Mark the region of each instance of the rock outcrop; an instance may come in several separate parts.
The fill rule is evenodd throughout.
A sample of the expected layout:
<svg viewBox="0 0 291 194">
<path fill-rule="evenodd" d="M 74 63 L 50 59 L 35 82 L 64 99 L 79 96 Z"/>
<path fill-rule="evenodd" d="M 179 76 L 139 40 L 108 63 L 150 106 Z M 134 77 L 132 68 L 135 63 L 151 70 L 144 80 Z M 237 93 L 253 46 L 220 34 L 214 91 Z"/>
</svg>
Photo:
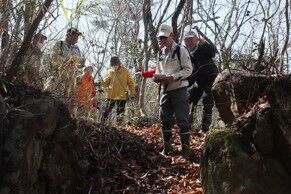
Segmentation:
<svg viewBox="0 0 291 194">
<path fill-rule="evenodd" d="M 61 103 L 39 92 L 30 92 L 29 88 L 15 88 L 12 86 L 7 88 L 8 93 L 1 91 L 2 95 L 7 97 L 6 103 L 10 106 L 1 123 L 1 136 L 0 151 L 1 149 L 0 170 L 1 174 L 0 181 L 0 193 L 32 193 L 78 193 L 77 186 L 79 182 L 81 169 L 77 161 L 80 161 L 78 157 L 79 143 L 74 134 L 75 127 L 67 108 Z"/>
<path fill-rule="evenodd" d="M 257 101 L 259 97 L 265 95 L 265 88 L 273 82 L 274 78 L 267 77 L 262 75 L 250 75 L 244 72 L 238 71 L 233 71 L 225 70 L 217 76 L 212 89 L 216 107 L 222 120 L 226 124 L 231 124 L 239 117 L 248 110 L 248 108 Z"/>
<path fill-rule="evenodd" d="M 290 75 L 276 80 L 266 88 L 265 92 L 270 106 L 260 109 L 249 117 L 240 117 L 232 127 L 223 129 L 210 131 L 207 136 L 203 153 L 201 168 L 202 183 L 206 194 L 242 193 L 253 194 L 287 194 L 291 192 L 291 135 L 291 77 Z"/>
</svg>

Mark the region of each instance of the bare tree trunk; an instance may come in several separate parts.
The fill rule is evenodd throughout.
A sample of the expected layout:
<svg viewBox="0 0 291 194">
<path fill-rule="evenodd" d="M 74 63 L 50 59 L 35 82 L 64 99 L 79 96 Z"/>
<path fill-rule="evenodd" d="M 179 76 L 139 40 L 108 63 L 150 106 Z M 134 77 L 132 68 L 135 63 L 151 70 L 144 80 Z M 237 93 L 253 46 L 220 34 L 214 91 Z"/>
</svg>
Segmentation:
<svg viewBox="0 0 291 194">
<path fill-rule="evenodd" d="M 9 3 L 8 0 L 2 0 L 2 4 L 0 8 L 1 10 L 2 16 L 0 22 L 0 26 L 2 29 L 3 35 L 2 33 L 1 44 L 1 50 L 5 50 L 4 49 L 7 44 L 9 39 L 8 30 L 8 24 L 10 13 L 9 7 L 8 4 Z"/>
<path fill-rule="evenodd" d="M 26 36 L 28 32 L 30 26 L 33 18 L 34 18 L 36 6 L 36 2 L 34 1 L 29 0 L 24 2 L 25 3 L 24 18 L 24 36 Z"/>
<path fill-rule="evenodd" d="M 186 2 L 186 0 L 181 0 L 178 5 L 176 9 L 172 18 L 172 24 L 174 36 L 174 40 L 177 42 L 178 42 L 178 38 L 179 36 L 177 26 L 177 20 L 179 16 L 180 15 L 183 8 Z"/>
<path fill-rule="evenodd" d="M 7 76 L 10 81 L 12 77 L 16 75 L 20 64 L 22 63 L 23 57 L 26 53 L 33 36 L 33 34 L 36 30 L 45 13 L 47 12 L 47 10 L 50 6 L 53 0 L 46 0 L 41 8 L 41 10 L 39 10 L 39 14 L 37 16 L 34 20 L 31 26 L 28 31 L 28 33 L 25 37 L 23 42 L 19 50 L 14 58 L 10 67 L 7 72 Z"/>
<path fill-rule="evenodd" d="M 150 51 L 148 48 L 148 42 L 149 28 L 150 22 L 152 19 L 150 7 L 150 0 L 144 0 L 143 7 L 143 14 L 144 32 L 144 55 L 142 64 L 145 70 L 146 69 L 147 71 L 148 67 L 148 63 L 150 55 Z M 146 114 L 144 104 L 144 96 L 145 92 L 146 80 L 147 79 L 143 78 L 141 83 L 139 97 L 139 107 L 141 116 L 145 116 Z"/>
<path fill-rule="evenodd" d="M 7 45 L 9 40 L 8 27 L 8 23 L 10 15 L 10 11 L 8 3 L 10 2 L 7 0 L 1 0 L 0 10 L 2 14 L 2 16 L 0 19 L 0 24 L 1 32 L 0 30 L 1 42 L 1 48 L 0 65 L 0 72 L 4 72 L 5 69 L 6 57 L 4 57 L 3 53 L 5 53 L 5 49 Z"/>
<path fill-rule="evenodd" d="M 285 8 L 285 12 L 284 15 L 285 13 L 286 25 L 286 35 L 287 35 L 285 40 L 284 45 L 281 52 L 280 61 L 280 72 L 283 72 L 284 70 L 284 56 L 286 52 L 287 54 L 288 42 L 289 44 L 290 29 L 289 12 L 289 0 L 286 0 Z M 287 62 L 287 66 L 288 68 L 288 64 Z"/>
<path fill-rule="evenodd" d="M 183 17 L 181 23 L 179 36 L 180 40 L 182 40 L 184 35 L 184 33 L 183 33 L 186 26 L 190 25 L 190 29 L 192 28 L 193 20 L 192 22 L 193 8 L 193 0 L 186 0 L 186 3 L 184 7 L 184 12 Z"/>
</svg>

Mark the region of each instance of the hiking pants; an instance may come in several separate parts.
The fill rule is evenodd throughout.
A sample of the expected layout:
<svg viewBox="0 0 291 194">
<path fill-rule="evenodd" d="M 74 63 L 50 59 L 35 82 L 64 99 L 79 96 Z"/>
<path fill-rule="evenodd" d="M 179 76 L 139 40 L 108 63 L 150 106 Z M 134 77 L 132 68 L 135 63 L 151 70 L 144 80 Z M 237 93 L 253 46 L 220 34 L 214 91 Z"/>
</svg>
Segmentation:
<svg viewBox="0 0 291 194">
<path fill-rule="evenodd" d="M 116 104 L 117 108 L 117 122 L 122 121 L 122 118 L 125 111 L 126 100 L 114 100 L 108 99 L 106 104 L 105 109 L 102 115 L 102 120 L 100 121 L 105 122 L 108 116 L 112 110 L 115 106 Z"/>
<path fill-rule="evenodd" d="M 194 104 L 191 106 L 194 107 L 195 107 L 201 98 L 202 96 L 203 110 L 202 121 L 201 126 L 201 130 L 205 132 L 208 131 L 209 128 L 212 122 L 212 110 L 214 106 L 214 104 L 213 95 L 211 90 L 212 86 L 212 82 L 208 84 L 202 85 L 198 85 L 198 87 L 193 87 L 189 92 L 189 102 Z M 192 110 L 190 114 L 193 114 Z M 189 115 L 192 116 L 194 115 Z"/>
<path fill-rule="evenodd" d="M 190 124 L 188 115 L 189 109 L 188 96 L 187 89 L 188 88 L 185 87 L 174 90 L 165 92 L 161 91 L 160 98 L 160 118 L 162 127 L 162 131 L 164 142 L 164 146 L 171 145 L 170 141 L 172 137 L 172 129 L 174 122 L 174 116 L 175 116 L 178 127 L 179 126 L 180 130 L 180 134 L 182 145 L 187 145 L 185 146 L 189 147 L 189 132 L 191 127 Z"/>
</svg>

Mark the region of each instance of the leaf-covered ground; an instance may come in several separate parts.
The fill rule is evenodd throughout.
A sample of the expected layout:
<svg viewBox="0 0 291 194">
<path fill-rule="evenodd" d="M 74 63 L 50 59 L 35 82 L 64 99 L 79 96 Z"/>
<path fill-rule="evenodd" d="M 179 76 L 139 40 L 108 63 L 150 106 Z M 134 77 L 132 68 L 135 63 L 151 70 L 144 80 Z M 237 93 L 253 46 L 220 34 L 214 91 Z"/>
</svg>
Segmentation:
<svg viewBox="0 0 291 194">
<path fill-rule="evenodd" d="M 158 125 L 146 128 L 126 127 L 121 127 L 113 128 L 90 125 L 80 124 L 78 132 L 85 142 L 82 157 L 86 158 L 90 163 L 88 172 L 85 178 L 86 180 L 85 190 L 92 194 L 95 193 L 168 193 L 172 194 L 177 193 L 197 194 L 202 192 L 199 176 L 199 159 L 202 145 L 204 141 L 204 135 L 191 133 L 191 150 L 197 159 L 193 162 L 180 158 L 178 154 L 181 148 L 179 139 L 177 135 L 177 131 L 175 131 L 172 145 L 176 150 L 173 156 L 165 157 L 159 153 L 162 149 L 162 139 Z"/>
</svg>

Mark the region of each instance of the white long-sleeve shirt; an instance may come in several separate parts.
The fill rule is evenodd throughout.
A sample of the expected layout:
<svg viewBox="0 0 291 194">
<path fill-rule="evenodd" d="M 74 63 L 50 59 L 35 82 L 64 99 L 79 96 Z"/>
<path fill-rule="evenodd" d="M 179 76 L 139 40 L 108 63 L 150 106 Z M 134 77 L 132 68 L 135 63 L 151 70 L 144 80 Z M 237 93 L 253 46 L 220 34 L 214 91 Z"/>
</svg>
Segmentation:
<svg viewBox="0 0 291 194">
<path fill-rule="evenodd" d="M 158 58 L 157 71 L 156 73 L 168 75 L 166 76 L 173 76 L 173 77 L 176 81 L 167 85 L 166 90 L 169 91 L 180 88 L 185 87 L 187 87 L 189 83 L 188 82 L 186 78 L 190 76 L 192 73 L 193 68 L 191 62 L 188 50 L 183 46 L 177 44 L 177 43 L 173 42 L 172 46 L 169 50 L 169 48 L 163 48 L 161 54 Z M 177 53 L 173 56 L 174 51 L 175 51 L 177 46 L 180 46 L 180 62 L 178 58 Z"/>
</svg>

